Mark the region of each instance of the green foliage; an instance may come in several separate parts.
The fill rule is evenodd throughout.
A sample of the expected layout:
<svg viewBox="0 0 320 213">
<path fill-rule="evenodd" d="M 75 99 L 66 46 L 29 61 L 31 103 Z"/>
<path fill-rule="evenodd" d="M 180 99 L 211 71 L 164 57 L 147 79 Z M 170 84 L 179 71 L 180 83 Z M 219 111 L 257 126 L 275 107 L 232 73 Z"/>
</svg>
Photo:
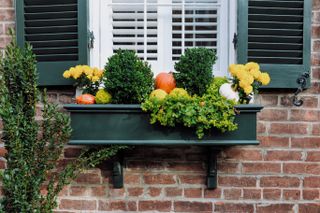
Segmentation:
<svg viewBox="0 0 320 213">
<path fill-rule="evenodd" d="M 112 96 L 113 103 L 122 104 L 136 104 L 140 103 L 145 100 L 145 99 L 152 90 L 153 88 L 153 74 L 150 67 L 147 62 L 141 61 L 138 57 L 133 51 L 125 50 L 118 50 L 117 53 L 108 59 L 108 62 L 105 67 L 105 78 L 104 83 L 106 91 L 110 92 Z"/>
<path fill-rule="evenodd" d="M 196 132 L 199 139 L 203 138 L 205 131 L 214 127 L 222 131 L 231 131 L 237 129 L 237 125 L 233 123 L 235 114 L 234 109 L 235 102 L 226 99 L 219 94 L 219 88 L 222 84 L 227 82 L 227 79 L 223 78 L 215 78 L 210 85 L 206 93 L 202 96 L 172 96 L 168 95 L 164 100 L 160 101 L 153 99 L 149 99 L 142 104 L 142 109 L 151 113 L 151 118 L 150 123 L 153 124 L 157 122 L 164 126 L 174 127 L 178 124 L 182 124 L 186 127 L 191 127 L 196 129 Z"/>
<path fill-rule="evenodd" d="M 210 49 L 204 48 L 193 48 L 191 49 L 187 49 L 184 55 L 181 56 L 180 61 L 175 64 L 175 70 L 178 72 L 173 74 L 176 80 L 177 87 L 185 88 L 191 95 L 203 95 L 206 91 L 211 82 L 212 76 L 212 67 L 217 59 L 215 51 Z"/>
<path fill-rule="evenodd" d="M 1 201 L 1 212 L 20 213 L 44 213 L 51 212 L 56 206 L 56 199 L 63 186 L 67 184 L 83 170 L 94 166 L 103 160 L 112 156 L 119 150 L 127 148 L 123 146 L 112 146 L 94 152 L 85 150 L 81 156 L 73 162 L 60 170 L 58 170 L 58 160 L 63 153 L 64 144 L 68 141 L 71 133 L 70 119 L 66 114 L 59 112 L 59 108 L 55 105 L 48 104 L 45 93 L 44 92 L 43 103 L 42 122 L 36 121 L 36 105 L 38 105 L 40 92 L 37 87 L 37 83 L 36 62 L 30 45 L 26 45 L 24 49 L 19 48 L 14 40 L 6 47 L 5 56 L 0 62 L 0 116 L 3 122 L 3 134 L 2 141 L 5 145 L 7 152 L 5 157 L 7 161 L 7 169 L 2 173 L 3 191 L 3 197 Z M 48 192 L 46 195 L 41 194 L 42 188 L 46 188 Z"/>
</svg>

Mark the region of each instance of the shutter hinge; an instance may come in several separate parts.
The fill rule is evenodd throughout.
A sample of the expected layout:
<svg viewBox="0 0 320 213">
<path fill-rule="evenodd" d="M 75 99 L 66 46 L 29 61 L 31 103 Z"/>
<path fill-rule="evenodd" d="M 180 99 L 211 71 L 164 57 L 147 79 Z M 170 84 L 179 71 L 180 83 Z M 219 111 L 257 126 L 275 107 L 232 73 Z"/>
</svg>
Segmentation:
<svg viewBox="0 0 320 213">
<path fill-rule="evenodd" d="M 298 107 L 302 106 L 303 104 L 303 100 L 299 99 L 298 98 L 298 94 L 305 90 L 307 85 L 307 79 L 310 78 L 310 74 L 307 72 L 303 73 L 297 80 L 297 83 L 299 86 L 293 97 L 293 105 L 297 106 Z"/>
<path fill-rule="evenodd" d="M 89 31 L 89 39 L 88 46 L 90 49 L 94 48 L 94 42 L 95 38 L 94 33 L 93 31 Z"/>
<path fill-rule="evenodd" d="M 232 41 L 234 45 L 234 49 L 236 50 L 237 49 L 238 41 L 238 37 L 237 33 L 234 33 L 233 41 Z"/>
</svg>

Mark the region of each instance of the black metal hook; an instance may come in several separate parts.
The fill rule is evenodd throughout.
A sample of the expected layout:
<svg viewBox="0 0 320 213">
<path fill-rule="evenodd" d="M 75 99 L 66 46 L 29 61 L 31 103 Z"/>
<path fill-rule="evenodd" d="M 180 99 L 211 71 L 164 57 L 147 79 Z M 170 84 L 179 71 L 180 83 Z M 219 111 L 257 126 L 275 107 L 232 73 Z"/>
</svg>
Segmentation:
<svg viewBox="0 0 320 213">
<path fill-rule="evenodd" d="M 293 97 L 293 105 L 297 106 L 298 107 L 302 106 L 304 102 L 303 101 L 302 99 L 298 99 L 298 94 L 305 90 L 306 88 L 307 83 L 307 79 L 310 78 L 310 74 L 307 72 L 303 73 L 297 80 L 297 84 L 300 85 L 295 93 Z"/>
</svg>

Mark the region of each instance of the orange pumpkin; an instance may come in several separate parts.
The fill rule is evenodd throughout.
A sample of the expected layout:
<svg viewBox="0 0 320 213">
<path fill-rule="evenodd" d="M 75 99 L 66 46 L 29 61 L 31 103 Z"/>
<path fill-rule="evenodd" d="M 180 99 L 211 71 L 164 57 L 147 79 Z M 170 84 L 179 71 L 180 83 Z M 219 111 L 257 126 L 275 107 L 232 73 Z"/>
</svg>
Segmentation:
<svg viewBox="0 0 320 213">
<path fill-rule="evenodd" d="M 172 73 L 168 73 L 162 72 L 156 76 L 155 83 L 156 89 L 161 89 L 169 93 L 176 87 L 176 82 Z"/>
<path fill-rule="evenodd" d="M 79 104 L 95 104 L 95 97 L 93 95 L 89 94 L 85 94 L 78 96 L 76 99 L 76 103 Z"/>
</svg>

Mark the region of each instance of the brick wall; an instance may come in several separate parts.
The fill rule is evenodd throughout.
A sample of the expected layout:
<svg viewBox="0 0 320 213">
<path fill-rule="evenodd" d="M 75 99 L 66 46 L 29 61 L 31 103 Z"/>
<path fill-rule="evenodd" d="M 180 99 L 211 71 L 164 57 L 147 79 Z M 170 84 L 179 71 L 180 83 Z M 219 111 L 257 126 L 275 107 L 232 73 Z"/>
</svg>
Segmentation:
<svg viewBox="0 0 320 213">
<path fill-rule="evenodd" d="M 75 182 L 65 188 L 59 198 L 59 209 L 55 212 L 84 212 L 123 211 L 196 212 L 302 212 L 311 213 L 320 211 L 320 99 L 320 0 L 313 0 L 312 57 L 312 88 L 306 91 L 302 96 L 305 102 L 302 108 L 293 107 L 289 99 L 292 94 L 279 91 L 265 93 L 260 96 L 259 101 L 266 107 L 259 117 L 258 131 L 261 142 L 261 146 L 246 146 L 230 148 L 220 153 L 219 160 L 219 166 L 218 188 L 214 190 L 207 190 L 205 184 L 206 166 L 204 162 L 206 150 L 200 147 L 140 147 L 126 152 L 125 157 L 126 166 L 125 171 L 125 187 L 121 189 L 113 189 L 110 183 L 110 163 L 106 162 L 98 168 L 82 173 Z M 12 0 L 0 0 L 0 49 L 5 46 L 9 39 L 5 34 L 8 27 L 13 26 L 13 15 Z M 70 103 L 74 94 L 72 90 L 61 89 L 49 91 L 50 98 L 53 102 L 62 103 Z M 65 160 L 73 158 L 79 153 L 79 148 L 70 146 L 65 149 Z M 3 158 L 0 165 L 4 169 Z M 0 155 L 3 157 L 3 147 Z"/>
</svg>

